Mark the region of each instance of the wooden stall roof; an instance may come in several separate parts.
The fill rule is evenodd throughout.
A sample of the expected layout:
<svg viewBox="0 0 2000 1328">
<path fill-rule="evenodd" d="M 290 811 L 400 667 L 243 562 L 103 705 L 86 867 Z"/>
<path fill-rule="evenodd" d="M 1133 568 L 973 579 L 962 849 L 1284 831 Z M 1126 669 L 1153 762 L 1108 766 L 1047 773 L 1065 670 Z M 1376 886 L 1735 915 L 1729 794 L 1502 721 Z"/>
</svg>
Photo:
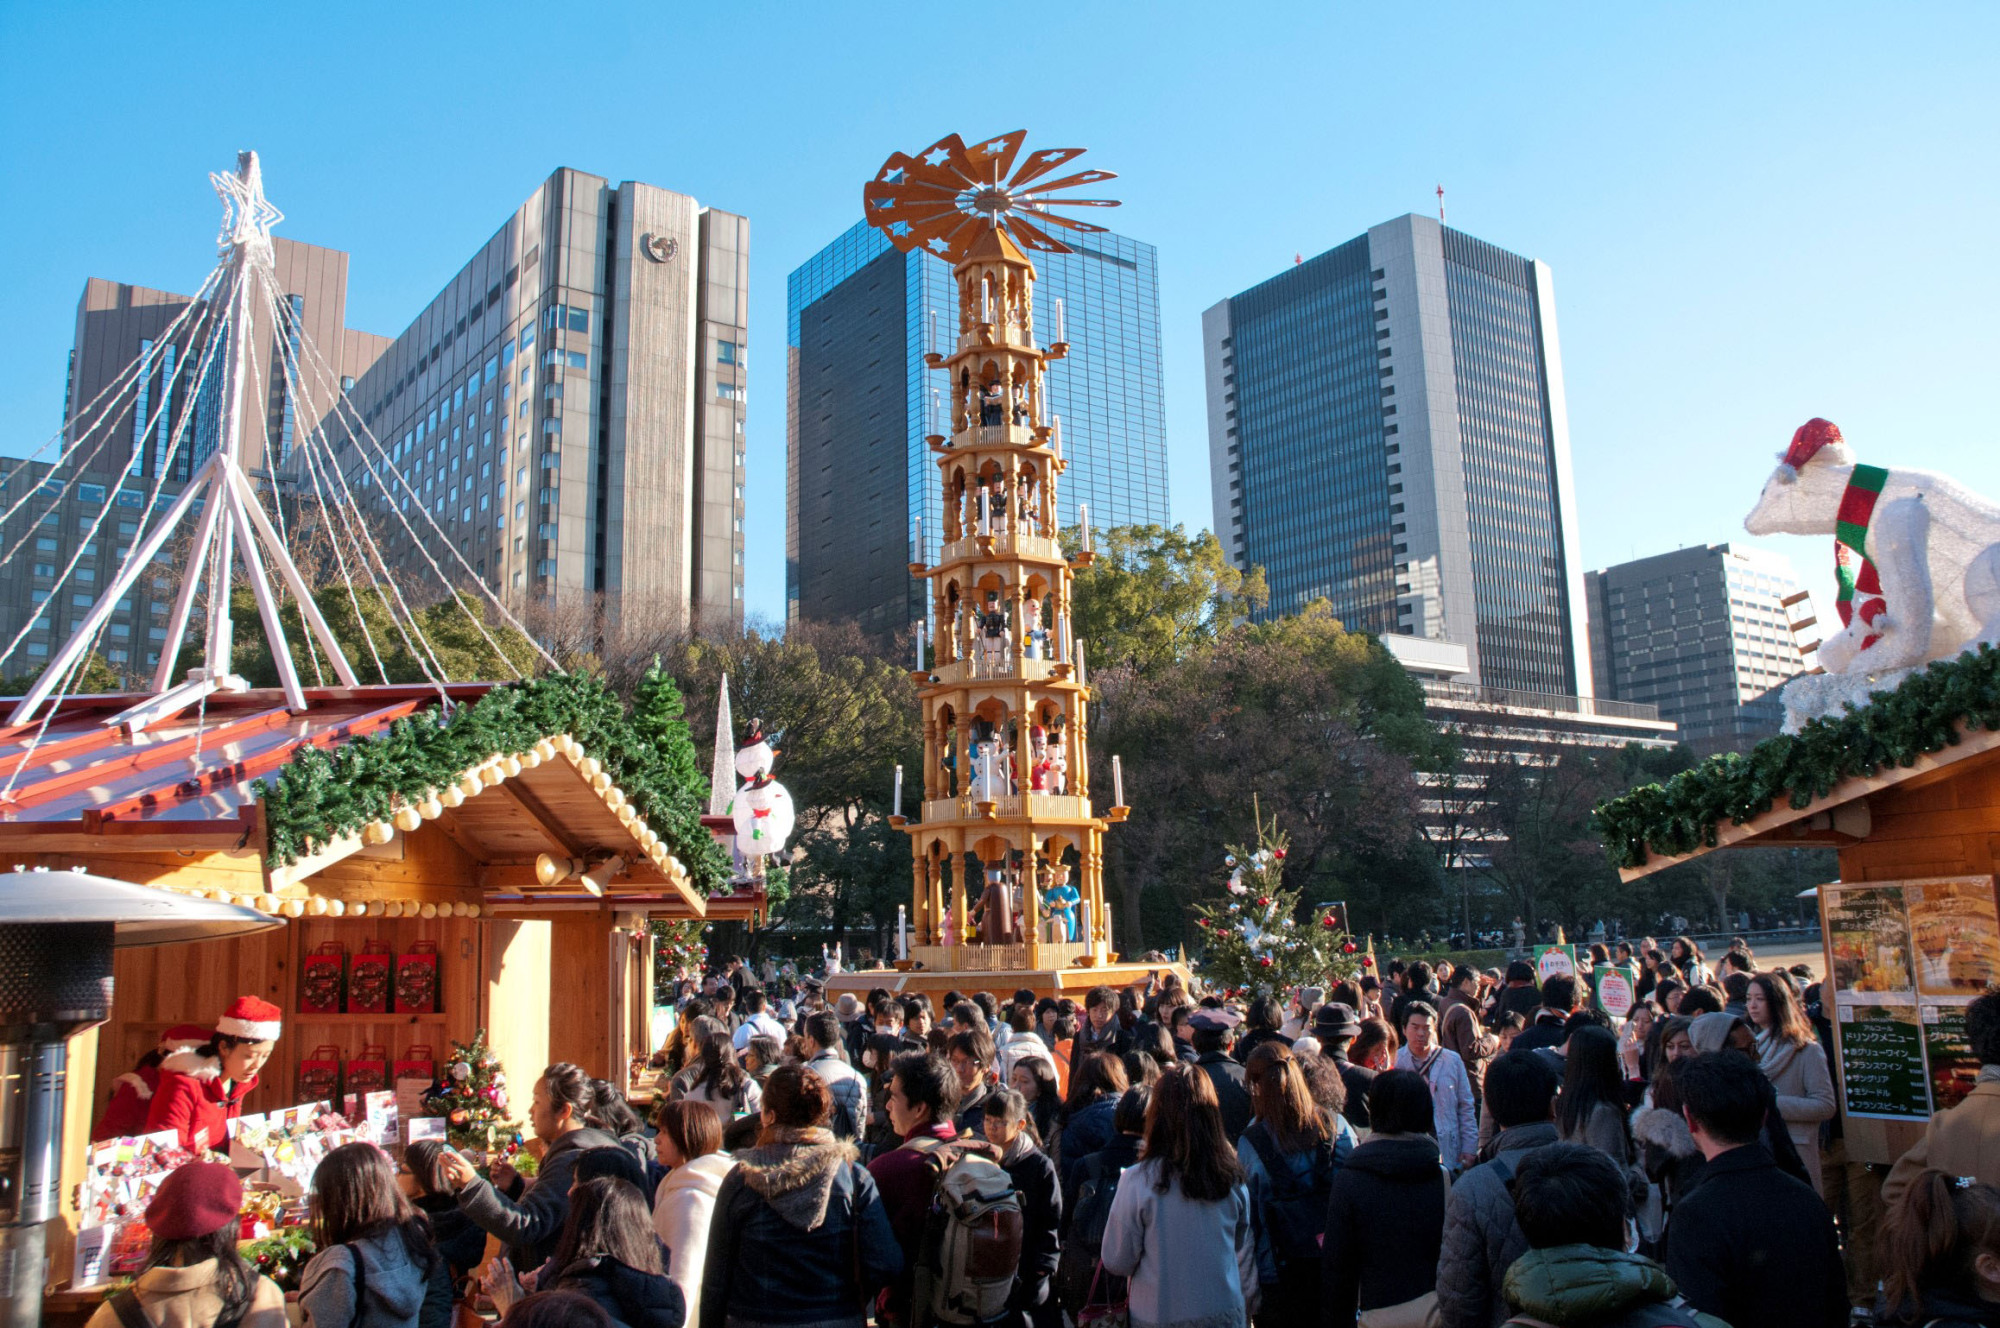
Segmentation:
<svg viewBox="0 0 2000 1328">
<path fill-rule="evenodd" d="M 1890 767 L 1872 776 L 1844 778 L 1826 794 L 1797 809 L 1782 797 L 1763 813 L 1740 824 L 1717 824 L 1715 845 L 1676 856 L 1653 854 L 1641 866 L 1619 869 L 1622 880 L 1631 881 L 1700 857 L 1720 847 L 1846 847 L 1867 836 L 1873 823 L 1866 798 L 1888 790 L 1913 791 L 1951 776 L 2000 762 L 2000 731 L 1976 729 L 1961 732 L 1958 743 L 1918 757 L 1909 767 Z"/>
<path fill-rule="evenodd" d="M 435 686 L 385 686 L 307 689 L 308 709 L 291 713 L 276 688 L 210 696 L 204 710 L 192 708 L 136 734 L 105 722 L 137 699 L 129 694 L 68 697 L 45 723 L 0 728 L 0 849 L 15 852 L 238 852 L 263 849 L 263 830 L 253 780 L 274 774 L 301 751 L 367 737 L 438 702 Z M 478 885 L 493 903 L 523 905 L 560 900 L 588 900 L 669 917 L 749 917 L 762 910 L 762 891 L 705 899 L 686 879 L 661 870 L 641 847 L 642 820 L 626 825 L 591 781 L 579 754 L 538 761 L 429 818 L 479 866 Z M 574 879 L 544 886 L 534 868 L 541 854 L 594 861 L 617 855 L 628 863 L 599 898 Z M 268 868 L 269 889 L 282 890 L 362 851 L 359 835 L 342 837 L 294 864 Z M 491 683 L 446 685 L 453 701 L 475 701 Z"/>
</svg>

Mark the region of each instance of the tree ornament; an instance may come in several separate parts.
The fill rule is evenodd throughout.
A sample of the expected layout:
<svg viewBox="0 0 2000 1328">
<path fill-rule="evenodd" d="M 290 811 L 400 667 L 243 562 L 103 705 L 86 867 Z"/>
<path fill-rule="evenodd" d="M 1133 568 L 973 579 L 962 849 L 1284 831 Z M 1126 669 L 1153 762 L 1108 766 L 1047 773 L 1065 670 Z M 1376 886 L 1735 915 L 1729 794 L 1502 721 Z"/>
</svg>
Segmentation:
<svg viewBox="0 0 2000 1328">
<path fill-rule="evenodd" d="M 467 1083 L 472 1079 L 473 1067 L 465 1061 L 457 1061 L 452 1064 L 449 1072 L 452 1079 L 459 1083 Z"/>
</svg>

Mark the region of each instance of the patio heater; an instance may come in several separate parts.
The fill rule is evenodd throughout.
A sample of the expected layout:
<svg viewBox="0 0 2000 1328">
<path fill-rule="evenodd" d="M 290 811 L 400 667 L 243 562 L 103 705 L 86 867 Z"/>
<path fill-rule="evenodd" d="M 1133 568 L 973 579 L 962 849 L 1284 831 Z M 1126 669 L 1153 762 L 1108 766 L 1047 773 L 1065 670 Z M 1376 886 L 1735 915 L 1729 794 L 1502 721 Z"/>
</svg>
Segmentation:
<svg viewBox="0 0 2000 1328">
<path fill-rule="evenodd" d="M 58 1209 L 68 1038 L 105 1021 L 111 1012 L 114 948 L 229 937 L 270 929 L 284 921 L 245 907 L 200 899 L 80 872 L 19 869 L 0 875 L 0 1311 L 3 1328 L 33 1328 L 40 1323 L 46 1256 L 46 1224 Z"/>
</svg>

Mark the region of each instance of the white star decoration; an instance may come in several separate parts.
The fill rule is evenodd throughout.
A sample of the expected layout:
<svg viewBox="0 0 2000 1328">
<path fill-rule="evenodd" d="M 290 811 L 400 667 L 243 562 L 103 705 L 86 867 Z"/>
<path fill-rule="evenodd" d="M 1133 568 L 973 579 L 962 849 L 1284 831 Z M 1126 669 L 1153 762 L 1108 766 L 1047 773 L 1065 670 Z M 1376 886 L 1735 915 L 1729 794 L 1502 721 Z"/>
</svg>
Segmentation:
<svg viewBox="0 0 2000 1328">
<path fill-rule="evenodd" d="M 250 241 L 268 247 L 271 229 L 285 215 L 269 202 L 263 191 L 260 166 L 256 152 L 240 152 L 238 171 L 232 174 L 210 173 L 211 183 L 224 206 L 222 225 L 218 237 L 219 252 L 226 255 L 236 246 Z"/>
</svg>

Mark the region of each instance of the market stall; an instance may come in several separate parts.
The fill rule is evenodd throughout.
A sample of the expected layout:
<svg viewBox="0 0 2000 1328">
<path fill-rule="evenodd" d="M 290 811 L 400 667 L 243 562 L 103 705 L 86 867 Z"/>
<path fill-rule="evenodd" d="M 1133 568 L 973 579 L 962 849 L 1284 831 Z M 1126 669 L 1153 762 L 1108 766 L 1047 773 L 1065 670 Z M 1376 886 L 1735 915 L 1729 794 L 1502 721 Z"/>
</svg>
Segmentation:
<svg viewBox="0 0 2000 1328">
<path fill-rule="evenodd" d="M 175 1025 L 211 1026 L 229 1002 L 247 993 L 281 1010 L 284 1030 L 242 1111 L 251 1116 L 285 1113 L 291 1129 L 318 1104 L 432 1083 L 449 1049 L 489 1029 L 493 1055 L 524 1084 L 551 1060 L 571 1060 L 614 1082 L 646 1044 L 652 969 L 650 918 L 756 917 L 762 894 L 732 893 L 726 857 L 700 822 L 699 789 L 674 789 L 656 766 L 657 741 L 594 681 L 557 677 L 510 685 L 312 689 L 301 713 L 269 691 L 213 695 L 199 712 L 165 716 L 137 734 L 102 723 L 132 697 L 70 698 L 47 724 L 0 731 L 0 767 L 18 769 L 0 827 L 6 860 L 52 869 L 82 868 L 119 880 L 249 905 L 289 925 L 255 935 L 118 952 L 111 1019 L 73 1041 L 71 1098 L 65 1136 L 64 1194 L 73 1199 L 90 1169 L 89 1124 L 116 1084 Z M 67 1280 L 76 1212 L 66 1200 L 64 1234 L 51 1233 L 52 1281 Z"/>
</svg>

